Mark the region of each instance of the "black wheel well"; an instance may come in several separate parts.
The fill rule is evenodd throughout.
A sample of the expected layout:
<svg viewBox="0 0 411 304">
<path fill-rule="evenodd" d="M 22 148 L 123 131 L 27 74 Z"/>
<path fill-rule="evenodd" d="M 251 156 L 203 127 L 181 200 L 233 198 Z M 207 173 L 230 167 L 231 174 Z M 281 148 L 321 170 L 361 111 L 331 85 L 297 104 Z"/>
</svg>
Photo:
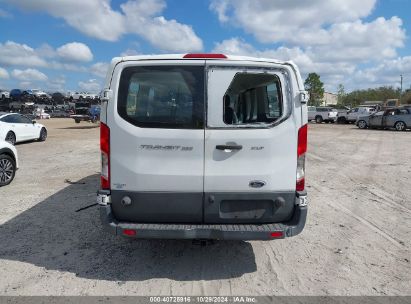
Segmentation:
<svg viewBox="0 0 411 304">
<path fill-rule="evenodd" d="M 16 161 L 16 159 L 14 154 L 11 150 L 7 148 L 2 148 L 4 149 L 0 149 L 0 155 L 6 155 L 12 158 L 15 163 Z"/>
<path fill-rule="evenodd" d="M 396 124 L 401 122 L 404 123 L 405 127 L 407 125 L 404 121 L 400 120 L 398 121 L 396 121 L 394 125 L 396 125 Z"/>
<path fill-rule="evenodd" d="M 6 138 L 8 134 L 11 133 L 16 137 L 16 133 L 15 135 L 14 131 L 11 130 L 6 133 Z"/>
</svg>

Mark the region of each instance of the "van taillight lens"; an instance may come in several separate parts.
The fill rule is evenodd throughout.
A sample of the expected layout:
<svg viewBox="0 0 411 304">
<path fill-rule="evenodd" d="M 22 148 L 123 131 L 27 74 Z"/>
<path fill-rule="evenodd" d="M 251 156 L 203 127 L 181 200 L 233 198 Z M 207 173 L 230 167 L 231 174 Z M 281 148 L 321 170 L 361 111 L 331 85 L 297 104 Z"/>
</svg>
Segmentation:
<svg viewBox="0 0 411 304">
<path fill-rule="evenodd" d="M 296 191 L 303 191 L 305 188 L 305 156 L 307 149 L 307 139 L 308 125 L 306 124 L 299 129 L 298 134 L 297 160 L 296 184 Z"/>
<path fill-rule="evenodd" d="M 105 190 L 109 190 L 110 188 L 110 130 L 108 126 L 103 123 L 100 123 L 100 139 L 101 161 L 101 189 Z"/>
</svg>

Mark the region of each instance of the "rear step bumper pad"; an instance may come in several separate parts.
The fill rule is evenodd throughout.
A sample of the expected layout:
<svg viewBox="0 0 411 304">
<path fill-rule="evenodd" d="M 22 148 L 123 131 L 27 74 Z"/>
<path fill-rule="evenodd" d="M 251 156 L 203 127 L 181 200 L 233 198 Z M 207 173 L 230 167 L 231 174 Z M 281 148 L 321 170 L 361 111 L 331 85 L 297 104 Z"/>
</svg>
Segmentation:
<svg viewBox="0 0 411 304">
<path fill-rule="evenodd" d="M 136 223 L 117 222 L 113 216 L 110 204 L 105 206 L 100 206 L 100 212 L 101 220 L 106 229 L 113 234 L 128 237 L 146 239 L 204 239 L 227 240 L 269 240 L 294 236 L 301 233 L 305 225 L 307 214 L 307 206 L 295 206 L 295 210 L 293 216 L 289 222 L 276 224 L 262 224 L 258 225 L 244 224 L 214 224 L 206 225 L 198 224 L 194 225 L 188 224 L 150 224 L 144 223 L 140 224 Z M 130 236 L 122 234 L 125 229 L 134 230 L 136 235 Z M 274 237 L 270 235 L 274 232 L 282 232 L 282 237 Z"/>
</svg>

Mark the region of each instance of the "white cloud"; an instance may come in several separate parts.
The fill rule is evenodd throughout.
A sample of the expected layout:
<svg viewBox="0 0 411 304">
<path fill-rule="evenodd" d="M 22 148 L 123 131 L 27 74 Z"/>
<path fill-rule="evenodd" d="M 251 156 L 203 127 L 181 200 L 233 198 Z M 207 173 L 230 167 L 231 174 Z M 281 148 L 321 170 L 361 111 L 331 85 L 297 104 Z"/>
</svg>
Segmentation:
<svg viewBox="0 0 411 304">
<path fill-rule="evenodd" d="M 93 59 L 93 55 L 89 47 L 86 45 L 82 43 L 76 42 L 72 42 L 64 45 L 58 48 L 57 51 L 58 56 L 64 61 L 71 62 L 87 62 L 92 60 Z"/>
<path fill-rule="evenodd" d="M 68 24 L 86 35 L 103 40 L 112 41 L 116 41 L 125 31 L 124 22 L 124 18 L 122 14 L 113 10 L 110 5 L 110 0 L 61 0 L 57 1 L 53 0 L 7 0 L 11 4 L 26 10 L 37 11 L 44 11 L 53 16 L 59 18 L 63 18 Z"/>
<path fill-rule="evenodd" d="M 29 69 L 24 70 L 14 69 L 11 73 L 12 77 L 19 80 L 26 81 L 47 81 L 48 77 L 43 73 L 35 69 L 27 68 Z"/>
<path fill-rule="evenodd" d="M 0 43 L 0 64 L 7 66 L 14 66 L 12 65 L 22 66 L 43 67 L 47 66 L 47 62 L 37 54 L 37 53 L 34 49 L 30 47 L 25 44 L 20 44 L 12 41 L 8 41 L 4 43 L 5 44 Z"/>
<path fill-rule="evenodd" d="M 126 56 L 131 56 L 138 55 L 141 53 L 134 49 L 129 49 L 131 48 L 127 49 L 120 54 L 121 57 Z"/>
<path fill-rule="evenodd" d="M 95 93 L 98 93 L 101 89 L 102 86 L 101 85 L 96 79 L 89 79 L 89 80 L 82 82 L 84 81 L 80 81 L 78 84 L 79 88 L 84 91 Z"/>
<path fill-rule="evenodd" d="M 179 23 L 175 20 L 166 20 L 163 16 L 159 16 L 166 6 L 164 0 L 136 0 L 132 1 L 128 1 L 120 6 L 125 15 L 126 24 L 129 32 L 137 34 L 150 42 L 154 46 L 162 50 L 178 52 L 200 51 L 203 47 L 202 40 L 198 37 L 196 35 L 191 27 L 187 25 Z"/>
<path fill-rule="evenodd" d="M 289 61 L 295 62 L 299 67 L 302 73 L 305 74 L 311 72 L 316 72 L 321 74 L 346 73 L 352 73 L 355 69 L 354 65 L 346 63 L 331 63 L 315 61 L 310 56 L 310 55 L 300 48 L 296 47 L 291 48 L 281 47 L 274 49 L 257 50 L 250 44 L 239 38 L 232 38 L 216 44 L 214 50 L 211 52 L 235 55 L 241 55 Z"/>
<path fill-rule="evenodd" d="M 1 67 L 0 68 L 0 79 L 9 79 L 9 74 L 7 70 Z"/>
<path fill-rule="evenodd" d="M 210 9 L 216 12 L 221 22 L 226 22 L 242 28 L 253 35 L 262 42 L 273 42 L 294 40 L 296 36 L 300 37 L 299 32 L 310 33 L 314 33 L 320 29 L 323 25 L 357 20 L 370 14 L 375 5 L 376 0 L 347 0 L 343 1 L 337 0 L 310 0 L 312 1 L 300 0 L 289 1 L 283 0 L 279 1 L 265 0 L 213 0 L 210 5 Z"/>
<path fill-rule="evenodd" d="M 102 62 L 98 62 L 94 64 L 93 64 L 90 68 L 91 73 L 96 76 L 104 78 L 106 76 L 109 65 L 108 63 Z"/>
<path fill-rule="evenodd" d="M 353 87 L 354 86 L 358 87 L 359 85 L 367 87 L 368 86 L 372 87 L 379 86 L 389 86 L 400 87 L 400 75 L 411 75 L 411 56 L 407 56 L 394 59 L 386 60 L 376 66 L 356 71 L 352 78 Z M 411 79 L 404 79 L 409 84 Z M 409 87 L 404 84 L 404 88 Z"/>
<path fill-rule="evenodd" d="M 54 78 L 45 84 L 45 88 L 49 91 L 55 91 L 64 92 L 65 90 L 66 79 L 64 75 L 57 76 L 59 77 Z"/>
<path fill-rule="evenodd" d="M 179 23 L 175 20 L 168 20 L 161 14 L 166 6 L 165 0 L 131 0 L 121 5 L 121 11 L 112 10 L 110 0 L 61 0 L 57 1 L 53 0 L 6 0 L 10 4 L 26 10 L 35 11 L 44 11 L 53 16 L 59 18 L 63 18 L 68 24 L 84 34 L 99 39 L 109 41 L 116 41 L 123 35 L 131 33 L 139 35 L 161 50 L 168 51 L 198 51 L 203 48 L 202 41 L 195 33 L 191 26 Z"/>
<path fill-rule="evenodd" d="M 356 88 L 360 85 L 370 85 L 374 86 L 382 84 L 389 85 L 398 83 L 398 69 L 394 72 L 391 80 L 380 67 L 382 61 L 386 63 L 384 69 L 395 64 L 405 66 L 407 57 L 395 59 L 398 55 L 398 49 L 404 46 L 407 38 L 402 19 L 395 17 L 381 17 L 374 19 L 363 20 L 370 15 L 376 4 L 376 0 L 366 0 L 362 1 L 352 0 L 341 1 L 337 0 L 315 0 L 311 1 L 299 0 L 290 1 L 280 0 L 276 1 L 266 0 L 211 0 L 210 9 L 215 12 L 220 22 L 227 26 L 237 27 L 252 35 L 260 42 L 268 46 L 258 49 L 240 38 L 233 38 L 216 43 L 214 51 L 230 54 L 247 55 L 284 60 L 291 60 L 297 63 L 304 76 L 310 72 L 316 72 L 320 74 L 328 90 L 335 90 L 338 84 L 342 83 L 348 88 Z M 363 66 L 370 67 L 365 70 Z"/>
<path fill-rule="evenodd" d="M 0 64 L 7 66 L 39 67 L 45 67 L 55 69 L 62 69 L 76 71 L 86 71 L 85 68 L 77 64 L 78 63 L 92 60 L 93 56 L 88 46 L 82 43 L 74 42 L 65 44 L 56 50 L 47 44 L 43 44 L 39 48 L 35 49 L 25 44 L 22 44 L 11 41 L 4 42 L 4 44 L 0 43 Z"/>
</svg>

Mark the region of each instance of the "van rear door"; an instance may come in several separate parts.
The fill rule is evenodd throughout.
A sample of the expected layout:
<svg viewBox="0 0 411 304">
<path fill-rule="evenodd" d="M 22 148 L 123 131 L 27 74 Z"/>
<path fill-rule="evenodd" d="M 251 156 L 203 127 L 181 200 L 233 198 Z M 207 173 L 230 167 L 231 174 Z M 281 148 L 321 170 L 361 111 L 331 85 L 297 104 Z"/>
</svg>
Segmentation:
<svg viewBox="0 0 411 304">
<path fill-rule="evenodd" d="M 115 104 L 111 105 L 112 115 L 108 115 L 108 124 L 110 128 L 111 150 L 111 180 L 112 208 L 115 218 L 121 221 L 145 223 L 201 223 L 203 214 L 204 137 L 204 61 L 177 60 L 173 61 L 132 61 L 120 63 L 116 68 L 112 79 L 120 79 L 112 82 Z"/>
<path fill-rule="evenodd" d="M 297 146 L 298 126 L 301 122 L 301 109 L 293 109 L 290 80 L 287 71 L 277 68 L 244 67 L 244 62 L 235 67 L 231 61 L 226 64 L 207 66 L 208 87 L 207 92 L 207 126 L 205 132 L 205 164 L 204 187 L 205 194 L 204 211 L 204 223 L 274 223 L 288 220 L 294 211 L 296 184 Z"/>
</svg>

